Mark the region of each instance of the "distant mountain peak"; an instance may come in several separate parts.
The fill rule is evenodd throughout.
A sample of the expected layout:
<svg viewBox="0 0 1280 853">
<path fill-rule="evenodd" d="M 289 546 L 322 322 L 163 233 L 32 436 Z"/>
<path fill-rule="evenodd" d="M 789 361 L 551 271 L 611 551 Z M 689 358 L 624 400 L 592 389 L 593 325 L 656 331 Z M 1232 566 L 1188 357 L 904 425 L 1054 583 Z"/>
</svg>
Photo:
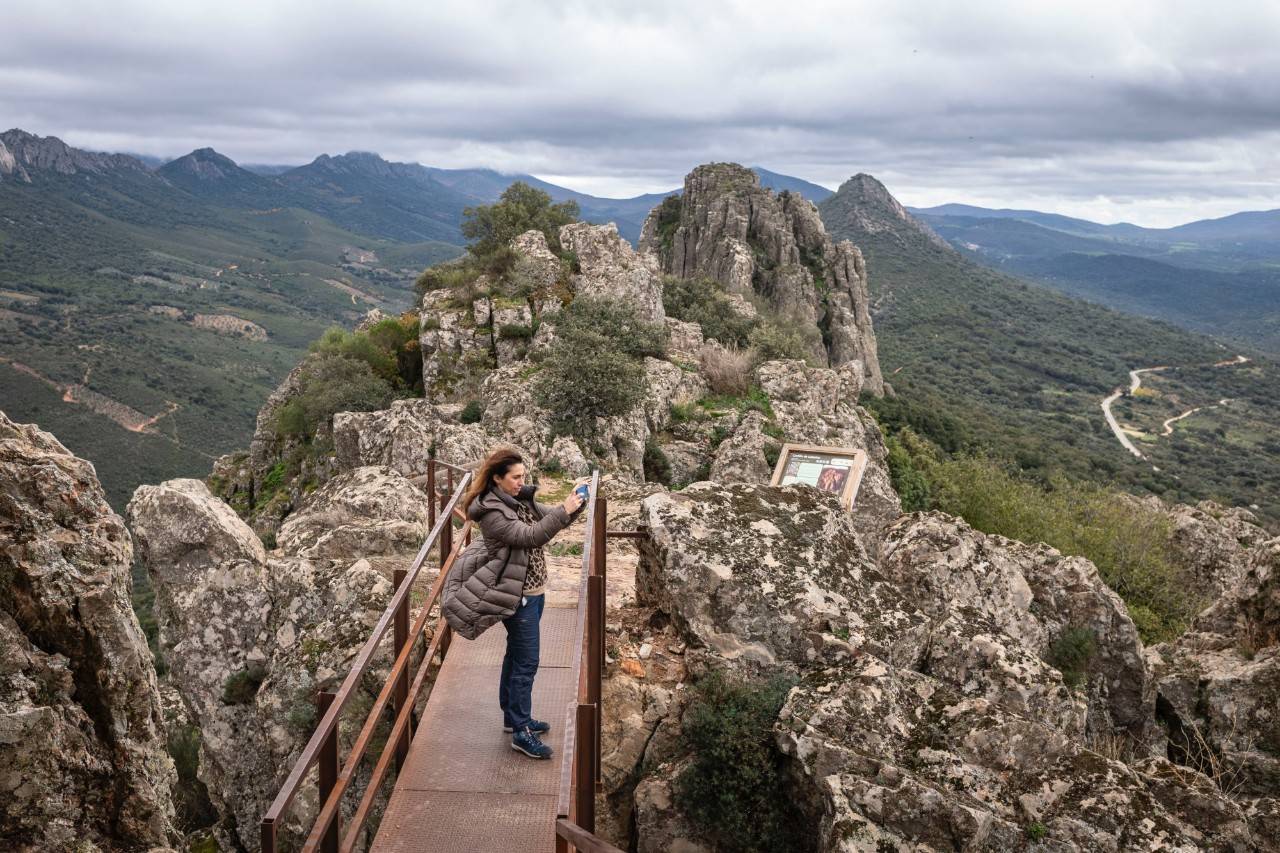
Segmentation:
<svg viewBox="0 0 1280 853">
<path fill-rule="evenodd" d="M 261 180 L 255 175 L 243 169 L 228 157 L 209 147 L 205 147 L 191 152 L 166 164 L 157 170 L 158 174 L 174 183 L 188 185 L 194 182 L 224 182 L 257 183 Z"/>
<path fill-rule="evenodd" d="M 14 127 L 0 135 L 0 177 L 11 175 L 30 183 L 34 175 L 49 172 L 68 175 L 85 172 L 98 174 L 117 171 L 146 172 L 146 167 L 141 161 L 127 155 L 90 152 L 71 147 L 55 136 L 41 137 Z"/>
<path fill-rule="evenodd" d="M 841 231 L 851 230 L 872 233 L 893 233 L 902 236 L 913 232 L 938 248 L 954 251 L 948 243 L 925 224 L 912 216 L 878 179 L 866 173 L 858 173 L 844 182 L 833 196 L 822 203 L 820 207 L 824 221 L 834 230 L 838 221 Z"/>
</svg>

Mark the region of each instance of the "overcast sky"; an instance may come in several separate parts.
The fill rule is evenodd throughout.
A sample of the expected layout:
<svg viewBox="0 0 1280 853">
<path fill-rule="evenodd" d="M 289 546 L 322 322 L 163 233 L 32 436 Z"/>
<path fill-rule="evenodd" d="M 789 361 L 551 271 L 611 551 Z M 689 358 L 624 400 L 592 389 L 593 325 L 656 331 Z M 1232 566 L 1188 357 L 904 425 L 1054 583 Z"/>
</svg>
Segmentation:
<svg viewBox="0 0 1280 853">
<path fill-rule="evenodd" d="M 58 2 L 10 4 L 0 16 L 0 124 L 58 137 L 78 147 L 171 156 L 209 145 L 242 163 L 304 163 L 318 154 L 372 149 L 389 158 L 448 167 L 481 166 L 525 172 L 593 194 L 623 196 L 672 188 L 700 161 L 731 160 L 796 175 L 833 187 L 860 170 L 876 175 L 905 203 L 924 206 L 950 201 L 1035 208 L 1096 219 L 1157 226 L 1280 204 L 1280 4 L 1274 0 L 1003 2 L 808 2 L 607 2 L 564 3 L 421 0 L 401 3 L 251 2 Z"/>
</svg>

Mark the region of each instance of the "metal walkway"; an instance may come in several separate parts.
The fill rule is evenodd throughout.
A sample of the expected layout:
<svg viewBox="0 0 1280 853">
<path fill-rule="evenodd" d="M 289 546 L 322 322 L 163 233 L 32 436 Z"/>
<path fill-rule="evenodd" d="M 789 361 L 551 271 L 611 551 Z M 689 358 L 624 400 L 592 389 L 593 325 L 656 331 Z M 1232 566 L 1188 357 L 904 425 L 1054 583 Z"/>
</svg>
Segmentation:
<svg viewBox="0 0 1280 853">
<path fill-rule="evenodd" d="M 435 681 L 421 721 L 371 850 L 375 853 L 426 853 L 430 851 L 523 851 L 552 853 L 556 848 L 556 816 L 564 748 L 564 710 L 575 697 L 574 669 L 577 607 L 547 607 L 542 618 L 540 664 L 534 686 L 533 705 L 537 717 L 550 721 L 553 729 L 542 739 L 555 750 L 551 760 L 534 760 L 510 749 L 510 735 L 502 732 L 502 715 L 497 702 L 498 679 L 505 650 L 506 632 L 502 626 L 493 626 L 473 642 L 455 638 Z"/>
<path fill-rule="evenodd" d="M 595 799 L 600 781 L 601 677 L 604 660 L 606 546 L 608 537 L 635 538 L 637 532 L 607 531 L 607 502 L 599 496 L 600 472 L 591 477 L 578 595 L 570 606 L 547 607 L 542 617 L 539 666 L 532 701 L 537 715 L 553 725 L 545 740 L 555 752 L 551 760 L 534 760 L 511 750 L 497 702 L 498 683 L 507 632 L 494 626 L 473 642 L 455 639 L 437 609 L 445 577 L 470 537 L 471 527 L 459 505 L 473 475 L 462 469 L 430 458 L 424 483 L 431 505 L 431 531 L 408 570 L 396 570 L 394 595 L 337 690 L 317 693 L 317 726 L 261 819 L 261 853 L 295 849 L 288 817 L 304 780 L 315 778 L 319 814 L 303 820 L 301 853 L 356 853 L 364 848 L 367 829 L 393 765 L 400 770 L 371 848 L 378 853 L 409 851 L 534 851 L 623 853 L 595 835 Z M 362 719 L 342 720 L 389 631 L 394 661 L 374 702 Z M 438 546 L 440 570 L 411 622 L 411 593 L 429 553 Z M 421 721 L 412 713 L 439 656 L 440 661 Z M 358 729 L 345 760 L 339 758 L 340 734 Z M 378 729 L 393 721 L 382 745 L 371 750 Z M 359 786 L 360 768 L 374 762 L 367 783 Z M 447 473 L 447 488 L 438 490 L 437 469 Z M 424 646 L 411 684 L 411 658 Z"/>
</svg>

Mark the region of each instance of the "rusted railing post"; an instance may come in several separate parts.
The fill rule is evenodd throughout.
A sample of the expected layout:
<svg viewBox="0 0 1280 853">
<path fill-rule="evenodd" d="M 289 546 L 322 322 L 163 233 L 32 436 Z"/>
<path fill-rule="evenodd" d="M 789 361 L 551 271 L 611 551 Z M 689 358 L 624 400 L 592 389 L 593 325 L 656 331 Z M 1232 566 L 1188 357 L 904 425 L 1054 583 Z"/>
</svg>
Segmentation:
<svg viewBox="0 0 1280 853">
<path fill-rule="evenodd" d="M 591 704 L 579 704 L 577 711 L 577 741 L 575 779 L 576 790 L 575 795 L 577 813 L 573 821 L 580 827 L 591 833 L 595 832 L 595 795 L 594 768 L 596 764 L 595 745 L 592 733 L 595 729 L 596 706 Z"/>
<path fill-rule="evenodd" d="M 433 529 L 435 524 L 437 511 L 436 502 L 438 498 L 436 491 L 436 461 L 433 455 L 428 459 L 427 468 L 427 493 L 429 497 L 429 523 L 428 530 Z"/>
<path fill-rule="evenodd" d="M 448 517 L 444 519 L 440 535 L 440 548 L 439 565 L 443 567 L 453 547 L 453 515 L 448 510 L 449 496 L 441 496 L 440 502 L 441 511 L 447 513 Z M 450 482 L 450 490 L 449 495 L 453 493 L 452 482 Z M 452 472 L 450 472 L 450 481 L 452 481 Z"/>
<path fill-rule="evenodd" d="M 398 656 L 409 641 L 410 615 L 410 596 L 406 596 L 394 615 L 394 656 Z M 407 665 L 401 672 L 393 693 L 391 705 L 396 716 L 407 702 L 409 693 L 409 668 Z M 402 734 L 396 746 L 396 770 L 400 771 L 407 756 L 410 744 L 412 720 Z M 397 590 L 406 582 L 407 570 L 397 568 L 394 572 L 394 583 Z"/>
<path fill-rule="evenodd" d="M 589 702 L 595 705 L 594 750 L 593 777 L 598 788 L 602 788 L 602 727 L 603 715 L 601 682 L 604 669 L 606 642 L 606 605 L 605 596 L 607 576 L 607 498 L 597 496 L 593 521 L 593 535 L 592 576 L 588 583 L 588 615 L 594 642 L 589 644 Z"/>
<path fill-rule="evenodd" d="M 269 817 L 264 817 L 261 823 L 260 841 L 260 845 L 262 853 L 276 853 L 276 827 L 273 819 Z"/>
<path fill-rule="evenodd" d="M 337 783 L 339 765 L 338 756 L 338 728 L 336 724 L 324 742 L 318 757 L 318 780 L 319 802 L 324 804 Z M 337 853 L 338 849 L 340 829 L 340 816 L 336 814 L 321 843 L 321 853 Z M 317 719 L 321 721 L 336 697 L 334 692 L 322 691 L 317 694 Z"/>
</svg>

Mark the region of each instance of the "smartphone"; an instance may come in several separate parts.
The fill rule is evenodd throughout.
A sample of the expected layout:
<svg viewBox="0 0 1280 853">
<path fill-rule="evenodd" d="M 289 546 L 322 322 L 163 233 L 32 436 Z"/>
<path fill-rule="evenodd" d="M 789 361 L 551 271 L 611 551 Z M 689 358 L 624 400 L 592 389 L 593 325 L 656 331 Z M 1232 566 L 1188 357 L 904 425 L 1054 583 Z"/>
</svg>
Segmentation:
<svg viewBox="0 0 1280 853">
<path fill-rule="evenodd" d="M 584 502 L 588 500 L 589 494 L 589 486 L 586 484 L 581 484 L 574 491 Z"/>
</svg>

